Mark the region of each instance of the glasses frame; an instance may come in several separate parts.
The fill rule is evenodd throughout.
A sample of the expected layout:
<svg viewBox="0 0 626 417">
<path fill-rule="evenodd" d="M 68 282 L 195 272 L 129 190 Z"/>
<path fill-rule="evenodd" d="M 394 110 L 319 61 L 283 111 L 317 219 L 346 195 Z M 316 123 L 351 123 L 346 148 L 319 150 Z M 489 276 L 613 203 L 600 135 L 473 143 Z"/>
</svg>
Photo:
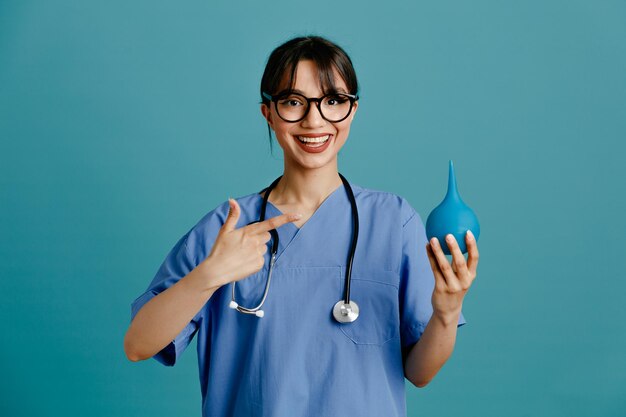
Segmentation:
<svg viewBox="0 0 626 417">
<path fill-rule="evenodd" d="M 354 95 L 345 93 L 329 93 L 319 98 L 309 98 L 299 93 L 291 91 L 285 91 L 273 96 L 265 92 L 262 92 L 263 97 L 272 102 L 274 102 L 276 112 L 280 118 L 286 122 L 292 123 L 296 123 L 306 118 L 311 108 L 311 102 L 315 103 L 318 110 L 323 119 L 331 123 L 337 123 L 346 119 L 351 114 L 355 102 L 359 99 L 358 95 Z M 280 115 L 277 106 L 277 101 L 284 97 L 293 94 L 303 97 L 307 103 L 307 107 L 302 117 L 296 120 L 289 120 Z M 342 118 L 338 120 L 331 120 L 325 117 L 321 109 L 321 103 L 327 96 L 346 96 L 350 101 L 350 108 L 347 114 Z"/>
</svg>

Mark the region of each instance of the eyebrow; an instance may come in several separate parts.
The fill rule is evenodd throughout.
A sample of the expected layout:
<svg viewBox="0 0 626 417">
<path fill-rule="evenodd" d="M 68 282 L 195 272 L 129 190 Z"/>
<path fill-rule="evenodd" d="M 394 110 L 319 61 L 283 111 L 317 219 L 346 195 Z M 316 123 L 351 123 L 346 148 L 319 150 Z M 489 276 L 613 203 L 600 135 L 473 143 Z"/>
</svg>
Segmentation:
<svg viewBox="0 0 626 417">
<path fill-rule="evenodd" d="M 332 91 L 330 91 L 326 94 L 340 93 L 338 94 L 348 94 L 344 89 L 340 87 L 339 89 L 336 89 Z M 292 89 L 290 90 L 286 90 L 287 93 L 287 91 L 290 92 L 300 94 L 306 97 L 306 95 L 303 91 L 296 89 Z"/>
</svg>

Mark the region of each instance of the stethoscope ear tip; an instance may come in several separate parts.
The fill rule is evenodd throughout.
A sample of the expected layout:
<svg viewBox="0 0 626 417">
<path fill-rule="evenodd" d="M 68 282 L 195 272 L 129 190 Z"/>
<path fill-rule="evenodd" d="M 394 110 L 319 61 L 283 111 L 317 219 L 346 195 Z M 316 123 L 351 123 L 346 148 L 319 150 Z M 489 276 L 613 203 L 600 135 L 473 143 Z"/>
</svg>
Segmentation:
<svg viewBox="0 0 626 417">
<path fill-rule="evenodd" d="M 255 312 L 255 315 L 260 318 L 264 317 L 264 312 L 263 310 L 259 310 Z"/>
<path fill-rule="evenodd" d="M 229 307 L 232 309 L 237 309 L 238 305 L 235 301 L 231 301 L 229 304 Z"/>
</svg>

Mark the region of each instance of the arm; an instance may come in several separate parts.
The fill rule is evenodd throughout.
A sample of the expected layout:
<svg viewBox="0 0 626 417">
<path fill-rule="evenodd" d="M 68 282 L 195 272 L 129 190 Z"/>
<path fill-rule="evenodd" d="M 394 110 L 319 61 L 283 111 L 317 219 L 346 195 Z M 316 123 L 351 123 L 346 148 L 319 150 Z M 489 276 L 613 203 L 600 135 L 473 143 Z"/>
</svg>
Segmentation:
<svg viewBox="0 0 626 417">
<path fill-rule="evenodd" d="M 449 358 L 454 348 L 457 331 L 458 314 L 447 319 L 437 314 L 433 314 L 424 331 L 419 341 L 415 344 L 411 348 L 406 359 L 404 368 L 405 376 L 413 385 L 421 388 L 427 385 L 434 377 Z"/>
<path fill-rule="evenodd" d="M 423 387 L 431 381 L 451 355 L 455 345 L 457 326 L 461 312 L 463 299 L 475 278 L 479 255 L 477 246 L 472 234 L 468 232 L 466 236 L 466 240 L 468 251 L 468 260 L 463 256 L 453 235 L 447 235 L 446 240 L 453 257 L 452 264 L 449 263 L 442 250 L 437 239 L 433 238 L 427 246 L 427 252 L 431 268 L 435 277 L 435 285 L 431 299 L 433 313 L 420 339 L 411 349 L 405 362 L 405 375 L 416 387 Z"/>
<path fill-rule="evenodd" d="M 218 288 L 233 281 L 238 281 L 261 269 L 264 264 L 264 255 L 267 250 L 266 242 L 271 238 L 269 230 L 277 228 L 288 222 L 298 220 L 301 216 L 290 214 L 285 214 L 237 229 L 236 225 L 240 215 L 240 208 L 237 202 L 231 199 L 228 217 L 220 228 L 208 257 L 195 266 L 185 248 L 186 243 L 181 239 L 162 266 L 161 281 L 158 293 L 141 307 L 134 317 L 124 339 L 124 349 L 128 358 L 132 361 L 148 359 L 167 347 L 187 326 L 202 309 Z"/>
<path fill-rule="evenodd" d="M 187 275 L 170 287 L 156 296 L 143 306 L 134 318 L 124 338 L 124 350 L 129 360 L 138 361 L 150 358 L 170 343 L 186 326 L 211 297 L 217 288 L 209 284 L 210 280 L 207 276 L 207 263 L 201 263 Z"/>
</svg>

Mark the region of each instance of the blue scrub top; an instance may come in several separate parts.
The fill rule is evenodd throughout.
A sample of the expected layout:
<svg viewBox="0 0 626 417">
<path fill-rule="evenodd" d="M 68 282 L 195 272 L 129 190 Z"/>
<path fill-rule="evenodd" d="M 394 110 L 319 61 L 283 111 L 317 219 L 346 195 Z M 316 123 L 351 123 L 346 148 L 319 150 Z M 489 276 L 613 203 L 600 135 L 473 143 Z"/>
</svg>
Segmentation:
<svg viewBox="0 0 626 417">
<path fill-rule="evenodd" d="M 334 416 L 345 415 L 372 416 L 406 416 L 403 362 L 409 348 L 419 340 L 432 314 L 431 298 L 434 287 L 434 278 L 426 252 L 427 239 L 422 219 L 406 200 L 394 194 L 367 189 L 351 184 L 359 211 L 360 229 L 352 270 L 351 297 L 360 307 L 360 317 L 353 323 L 339 324 L 332 316 L 333 305 L 343 297 L 345 272 L 352 234 L 350 203 L 343 185 L 331 193 L 301 229 L 290 222 L 277 230 L 280 242 L 268 296 L 263 307 L 265 317 L 243 314 L 229 308 L 231 284 L 220 287 L 180 334 L 153 358 L 165 365 L 172 367 L 196 334 L 203 416 Z M 179 240 L 167 256 L 146 292 L 132 303 L 132 318 L 146 302 L 181 279 L 206 258 L 228 213 L 228 201 L 206 215 Z M 265 268 L 237 283 L 236 300 L 242 306 L 251 308 L 259 304 L 265 286 L 270 255 L 267 251 Z M 259 219 L 262 196 L 255 193 L 237 199 L 242 211 L 237 228 Z M 266 219 L 282 214 L 276 207 L 268 203 Z M 458 326 L 467 323 L 461 313 Z"/>
</svg>

